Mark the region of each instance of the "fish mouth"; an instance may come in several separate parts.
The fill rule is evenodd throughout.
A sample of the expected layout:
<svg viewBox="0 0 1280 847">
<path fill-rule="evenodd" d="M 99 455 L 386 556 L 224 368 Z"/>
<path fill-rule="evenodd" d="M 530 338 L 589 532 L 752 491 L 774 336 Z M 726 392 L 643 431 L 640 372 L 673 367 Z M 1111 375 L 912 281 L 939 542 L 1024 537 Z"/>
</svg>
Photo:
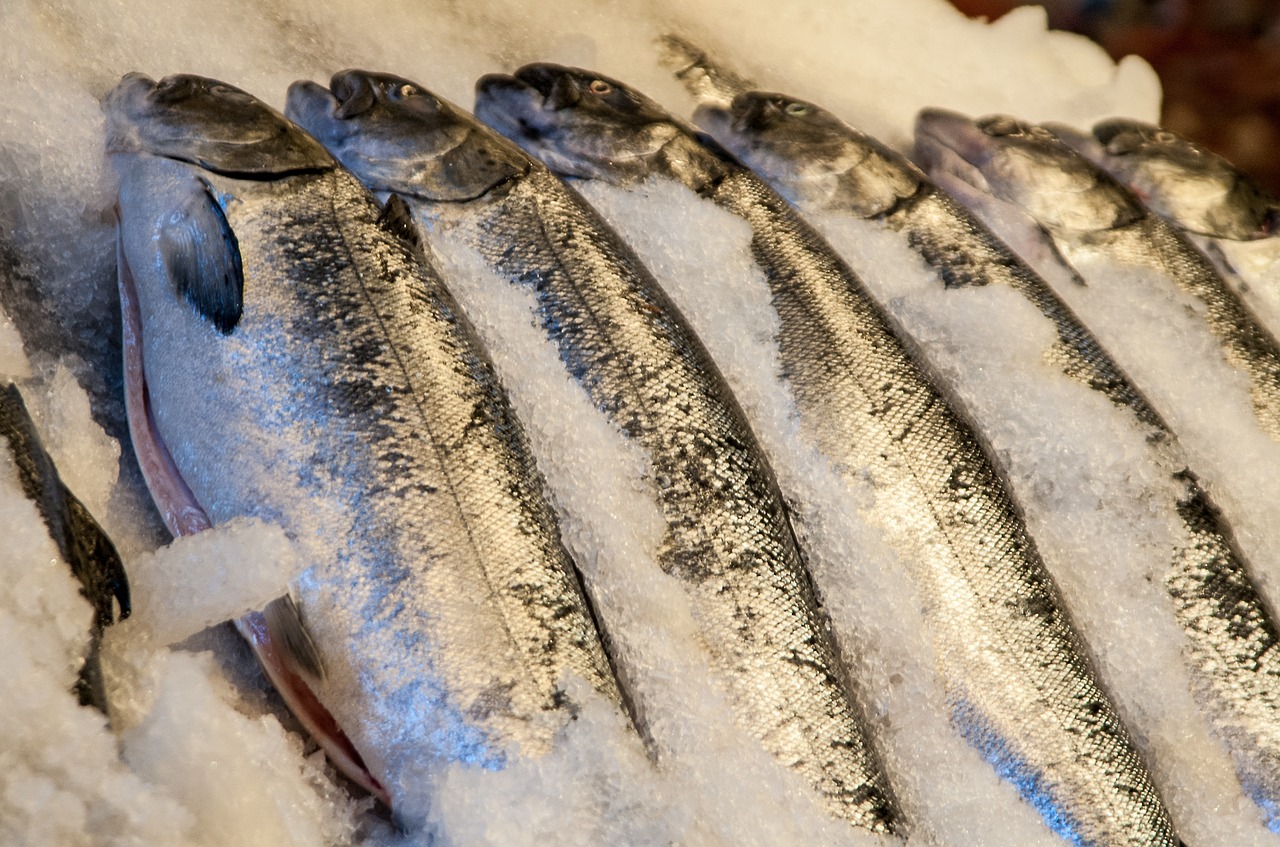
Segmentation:
<svg viewBox="0 0 1280 847">
<path fill-rule="evenodd" d="M 318 83 L 308 80 L 297 80 L 288 87 L 284 115 L 314 137 L 322 141 L 331 133 L 340 119 L 337 114 L 340 104 L 336 97 L 326 88 Z"/>
<path fill-rule="evenodd" d="M 943 109 L 929 108 L 921 111 L 917 116 L 915 127 L 915 159 L 926 172 L 945 174 L 957 178 L 984 193 L 991 193 L 991 187 L 980 169 L 991 161 L 994 150 L 991 140 L 978 126 L 975 121 L 962 114 Z"/>
<path fill-rule="evenodd" d="M 487 74 L 476 81 L 474 114 L 477 118 L 495 129 L 501 134 L 522 144 L 537 142 L 547 134 L 548 126 L 536 120 L 536 115 L 544 109 L 546 104 L 546 94 L 535 85 L 521 78 L 520 74 L 529 69 L 521 68 L 516 75 L 500 74 Z M 534 79 L 541 83 L 546 81 L 541 75 L 533 74 Z"/>
</svg>

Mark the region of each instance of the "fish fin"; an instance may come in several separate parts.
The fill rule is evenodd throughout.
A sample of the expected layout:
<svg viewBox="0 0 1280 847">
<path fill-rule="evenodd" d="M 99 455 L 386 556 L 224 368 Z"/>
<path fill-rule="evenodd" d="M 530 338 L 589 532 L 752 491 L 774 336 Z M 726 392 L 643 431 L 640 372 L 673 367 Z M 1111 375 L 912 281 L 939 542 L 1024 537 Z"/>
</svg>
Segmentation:
<svg viewBox="0 0 1280 847">
<path fill-rule="evenodd" d="M 322 681 L 325 677 L 325 670 L 317 648 L 305 626 L 300 611 L 290 595 L 287 594 L 270 602 L 264 609 L 262 613 L 273 642 L 279 645 L 282 652 L 294 665 L 314 678 Z"/>
<path fill-rule="evenodd" d="M 159 244 L 162 259 L 177 289 L 199 313 L 226 336 L 232 332 L 242 316 L 244 284 L 242 262 L 238 242 L 220 206 L 204 183 L 199 181 L 198 186 L 169 218 L 160 232 Z"/>
<path fill-rule="evenodd" d="M 131 615 L 130 588 L 121 558 L 113 543 L 86 507 L 63 485 L 63 491 L 67 506 L 67 521 L 74 568 L 84 587 L 85 593 L 97 612 L 100 625 L 105 626 L 114 622 L 113 598 L 119 608 L 121 621 Z"/>
<path fill-rule="evenodd" d="M 393 235 L 409 244 L 418 252 L 423 252 L 424 246 L 414 221 L 412 213 L 406 201 L 400 195 L 392 193 L 381 210 L 378 220 L 378 224 Z"/>
</svg>

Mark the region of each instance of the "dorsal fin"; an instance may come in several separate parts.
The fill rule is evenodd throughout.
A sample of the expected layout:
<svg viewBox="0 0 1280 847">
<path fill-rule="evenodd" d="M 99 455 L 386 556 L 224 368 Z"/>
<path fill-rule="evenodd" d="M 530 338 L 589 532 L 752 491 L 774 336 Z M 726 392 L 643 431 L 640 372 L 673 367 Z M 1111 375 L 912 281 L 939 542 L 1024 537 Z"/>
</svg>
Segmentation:
<svg viewBox="0 0 1280 847">
<path fill-rule="evenodd" d="M 408 204 L 400 195 L 392 193 L 382 209 L 378 219 L 378 224 L 392 234 L 408 243 L 416 252 L 423 253 L 423 245 Z"/>
<path fill-rule="evenodd" d="M 220 206 L 203 182 L 196 182 L 197 187 L 171 216 L 160 233 L 160 250 L 166 267 L 177 289 L 200 314 L 224 334 L 231 334 L 242 316 L 244 279 L 238 242 Z"/>
</svg>

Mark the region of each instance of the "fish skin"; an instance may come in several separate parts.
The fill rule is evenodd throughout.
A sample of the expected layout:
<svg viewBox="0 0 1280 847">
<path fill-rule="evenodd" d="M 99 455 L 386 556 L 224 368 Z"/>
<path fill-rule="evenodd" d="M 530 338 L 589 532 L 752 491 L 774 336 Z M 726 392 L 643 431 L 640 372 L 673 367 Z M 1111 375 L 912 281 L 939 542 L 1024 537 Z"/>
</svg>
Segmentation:
<svg viewBox="0 0 1280 847">
<path fill-rule="evenodd" d="M 318 137 L 375 190 L 404 195 L 433 235 L 471 245 L 498 274 L 535 294 L 540 324 L 566 367 L 610 421 L 648 453 L 667 530 L 659 551 L 659 564 L 683 584 L 738 725 L 817 790 L 832 814 L 873 831 L 890 832 L 901 826 L 896 802 L 864 733 L 827 620 L 804 569 L 774 476 L 726 383 L 681 315 L 632 253 L 574 192 L 509 142 L 458 109 L 403 78 L 345 70 L 330 83 L 336 98 L 314 83 L 294 83 L 288 99 L 287 113 Z M 495 175 L 489 181 L 447 164 L 461 159 Z M 455 199 L 486 183 L 492 187 L 463 203 Z M 398 179 L 381 165 L 394 159 L 404 168 Z"/>
<path fill-rule="evenodd" d="M 7 443 L 23 492 L 35 505 L 61 556 L 81 584 L 81 592 L 94 609 L 89 648 L 75 687 L 75 692 L 81 704 L 93 706 L 106 715 L 110 714 L 99 657 L 102 631 L 115 621 L 117 605 L 120 619 L 129 617 L 131 610 L 129 585 L 122 561 L 112 541 L 86 508 L 64 484 L 52 459 L 43 445 L 18 387 L 11 382 L 0 385 L 0 439 Z"/>
<path fill-rule="evenodd" d="M 692 132 L 651 100 L 612 79 L 586 71 L 541 65 L 522 68 L 477 104 L 477 112 L 551 163 L 567 162 L 570 175 L 626 185 L 657 173 L 674 179 L 752 225 L 752 253 L 770 285 L 781 326 L 778 340 L 783 368 L 807 435 L 851 479 L 869 479 L 877 494 L 872 518 L 909 562 L 924 596 L 955 725 L 1059 832 L 1079 844 L 1172 845 L 1178 842 L 1141 758 L 1097 677 L 1012 501 L 973 431 L 936 388 L 916 355 L 899 337 L 851 271 L 781 197 L 719 150 L 700 145 Z"/>
<path fill-rule="evenodd" d="M 1254 414 L 1260 428 L 1276 441 L 1280 441 L 1280 346 L 1188 239 L 1160 216 L 1147 211 L 1126 188 L 1057 138 L 1049 130 L 999 115 L 973 121 L 962 115 L 935 109 L 923 111 L 917 122 L 917 154 L 938 169 L 1020 209 L 1037 222 L 1060 253 L 1076 248 L 1102 253 L 1124 265 L 1158 270 L 1182 291 L 1204 303 L 1203 319 L 1226 361 L 1248 378 Z"/>
<path fill-rule="evenodd" d="M 1187 635 L 1187 664 L 1192 671 L 1197 697 L 1214 730 L 1229 748 L 1241 785 L 1264 812 L 1271 828 L 1280 822 L 1280 636 L 1272 610 L 1258 588 L 1249 565 L 1236 546 L 1231 529 L 1192 471 L 1184 467 L 1173 474 L 1183 488 L 1175 508 L 1191 543 L 1176 552 L 1164 584 L 1174 602 L 1176 618 Z M 1124 212 L 1104 212 L 1099 217 L 1118 222 L 1119 233 L 1111 240 L 1105 227 L 1093 232 L 1047 227 L 1054 238 L 1077 238 L 1099 248 L 1128 252 L 1128 261 L 1158 261 L 1162 248 L 1181 254 L 1190 246 L 1154 214 L 1130 220 L 1128 198 L 1103 175 L 1094 182 L 1093 168 L 1076 166 L 1082 182 L 1104 198 L 1115 197 L 1126 204 Z M 954 175 L 963 167 L 936 147 L 947 145 L 954 131 L 964 133 L 957 143 L 965 160 L 980 167 L 980 173 L 962 175 L 971 183 L 983 178 L 990 190 L 1000 190 L 1000 174 L 985 167 L 994 160 L 974 131 L 978 124 L 953 113 L 932 110 L 922 114 L 920 129 L 929 163 Z M 1025 146 L 1044 144 L 1057 156 L 1084 161 L 1044 132 L 1032 134 L 1027 130 L 1016 139 Z M 1166 468 L 1185 461 L 1165 426 L 1161 426 L 1164 444 L 1156 456 Z M 1206 264 L 1197 255 L 1164 261 L 1167 268 L 1187 268 L 1200 278 L 1206 274 Z M 1222 288 L 1201 282 L 1201 290 L 1220 296 Z M 1086 219 L 1080 211 L 1065 212 L 1075 222 Z M 1067 194 L 1059 192 L 1053 201 L 1060 205 Z M 1021 188 L 1004 192 L 1007 197 L 1017 196 Z"/>
<path fill-rule="evenodd" d="M 966 209 L 927 180 L 924 174 L 903 156 L 839 120 L 820 106 L 781 94 L 759 91 L 740 94 L 727 108 L 701 105 L 694 118 L 746 165 L 802 211 L 833 211 L 875 220 L 904 237 L 912 249 L 937 271 L 948 288 L 996 284 L 1015 289 L 1053 323 L 1059 340 L 1046 353 L 1046 364 L 1093 390 L 1101 391 L 1116 406 L 1127 409 L 1153 436 L 1163 439 L 1169 431 L 1165 423 L 1095 338 L 1051 288 Z"/>
<path fill-rule="evenodd" d="M 385 210 L 312 139 L 250 96 L 215 81 L 185 76 L 154 82 L 131 74 L 107 97 L 108 149 L 119 177 L 120 245 L 141 313 L 143 364 L 155 428 L 195 499 L 215 525 L 238 515 L 256 516 L 282 525 L 310 564 L 289 589 L 325 670 L 307 683 L 352 739 L 404 822 L 413 826 L 426 814 L 417 782 L 454 763 L 498 769 L 514 755 L 538 756 L 576 709 L 564 688 L 567 673 L 585 679 L 598 694 L 617 704 L 620 696 L 522 430 L 477 339 L 418 245 L 406 241 Z M 233 236 L 245 280 L 239 316 L 227 305 L 225 281 L 192 272 L 233 267 L 223 255 Z M 157 127 L 162 140 L 153 154 L 148 132 Z M 195 138 L 193 156 L 183 144 L 182 129 Z M 228 230 L 209 231 L 221 214 Z"/>
</svg>

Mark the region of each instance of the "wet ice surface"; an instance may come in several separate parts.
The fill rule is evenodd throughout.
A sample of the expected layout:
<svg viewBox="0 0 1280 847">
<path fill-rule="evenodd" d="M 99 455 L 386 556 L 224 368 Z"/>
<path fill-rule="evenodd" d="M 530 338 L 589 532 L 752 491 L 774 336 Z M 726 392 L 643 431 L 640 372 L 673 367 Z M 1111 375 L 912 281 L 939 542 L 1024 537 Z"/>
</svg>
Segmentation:
<svg viewBox="0 0 1280 847">
<path fill-rule="evenodd" d="M 940 0 L 826 5 L 788 11 L 725 2 L 628 4 L 599 2 L 364 5 L 287 0 L 267 10 L 242 1 L 107 5 L 81 0 L 19 0 L 0 6 L 0 29 L 8 35 L 0 64 L 7 105 L 0 117 L 0 300 L 14 324 L 0 318 L 0 371 L 23 381 L 24 394 L 63 476 L 116 540 L 140 598 L 136 617 L 107 636 L 116 734 L 69 696 L 90 614 L 32 510 L 14 490 L 11 468 L 0 468 L 6 578 L 0 581 L 0 616 L 7 667 L 0 703 L 8 765 L 0 776 L 0 842 L 37 844 L 308 844 L 421 842 L 422 834 L 398 834 L 332 782 L 332 769 L 276 717 L 251 666 L 237 668 L 235 688 L 207 653 L 167 645 L 214 619 L 259 602 L 292 576 L 287 544 L 271 526 L 229 527 L 218 536 L 151 554 L 164 537 L 121 435 L 111 179 L 100 152 L 102 120 L 96 101 L 126 72 L 192 72 L 221 78 L 280 106 L 288 83 L 353 66 L 396 71 L 466 105 L 476 77 L 540 59 L 595 66 L 687 114 L 690 100 L 655 62 L 650 38 L 666 30 L 680 31 L 765 83 L 817 101 L 891 143 L 905 144 L 916 109 L 930 105 L 1084 124 L 1115 113 L 1151 120 L 1158 107 L 1158 84 L 1140 61 L 1115 65 L 1082 38 L 1044 32 L 1043 12 L 1021 10 L 992 27 L 963 19 Z M 620 648 L 633 653 L 660 757 L 656 768 L 610 709 L 588 707 L 549 756 L 495 773 L 454 769 L 438 785 L 430 817 L 444 844 L 754 844 L 875 842 L 826 821 L 795 779 L 731 730 L 679 596 L 650 560 L 658 530 L 644 483 L 644 457 L 623 453 L 608 428 L 566 411 L 583 402 L 562 375 L 548 384 L 535 372 L 547 354 L 516 330 L 528 305 L 494 298 L 483 319 L 501 330 L 514 398 L 530 425 L 574 550 L 600 604 L 618 620 Z M 804 533 L 821 552 L 813 562 L 909 816 L 921 822 L 915 841 L 984 845 L 1055 843 L 1039 819 L 947 727 L 910 586 L 882 563 L 880 540 L 823 484 L 830 472 L 812 455 L 778 469 L 791 496 L 809 498 Z M 741 332 L 712 333 L 707 342 L 744 386 L 768 370 L 770 325 L 756 293 L 744 288 L 724 316 L 747 321 Z M 762 439 L 778 448 L 793 436 L 784 403 L 764 389 L 742 397 L 759 417 Z M 1021 441 L 1010 433 L 1008 449 L 1025 451 L 1040 483 L 1075 467 L 1044 441 Z M 671 228 L 671 248 L 698 253 L 699 241 Z M 475 303 L 498 293 L 472 274 Z M 1216 778 L 1203 790 L 1233 796 Z M 1188 744 L 1187 759 L 1212 759 Z M 1150 638 L 1129 651 L 1157 649 Z M 1265 522 L 1252 535 L 1266 544 Z"/>
</svg>

